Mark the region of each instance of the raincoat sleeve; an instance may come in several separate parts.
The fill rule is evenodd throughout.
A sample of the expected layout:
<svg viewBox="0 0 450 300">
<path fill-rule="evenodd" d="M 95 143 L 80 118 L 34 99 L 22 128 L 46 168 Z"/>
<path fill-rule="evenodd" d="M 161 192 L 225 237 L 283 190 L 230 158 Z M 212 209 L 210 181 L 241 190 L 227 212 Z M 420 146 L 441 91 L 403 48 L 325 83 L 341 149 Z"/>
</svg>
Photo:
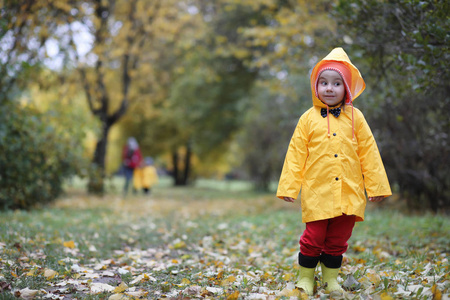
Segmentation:
<svg viewBox="0 0 450 300">
<path fill-rule="evenodd" d="M 306 128 L 306 121 L 303 115 L 299 121 L 290 142 L 285 159 L 279 182 L 277 193 L 277 197 L 281 199 L 284 197 L 290 197 L 296 199 L 300 191 L 302 183 L 305 163 L 308 156 L 308 136 Z"/>
<path fill-rule="evenodd" d="M 358 154 L 364 179 L 364 184 L 368 197 L 383 196 L 388 196 L 392 195 L 389 183 L 379 151 L 375 140 L 369 126 L 361 112 L 359 118 L 360 123 L 357 131 L 358 145 Z"/>
</svg>

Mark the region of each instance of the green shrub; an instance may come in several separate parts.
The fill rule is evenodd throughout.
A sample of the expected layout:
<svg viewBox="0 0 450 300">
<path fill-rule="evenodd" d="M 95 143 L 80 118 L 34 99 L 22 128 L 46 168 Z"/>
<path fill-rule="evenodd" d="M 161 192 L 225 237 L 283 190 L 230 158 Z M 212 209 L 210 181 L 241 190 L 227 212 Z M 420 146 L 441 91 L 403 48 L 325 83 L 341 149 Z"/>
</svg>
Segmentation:
<svg viewBox="0 0 450 300">
<path fill-rule="evenodd" d="M 27 209 L 37 205 L 52 202 L 62 191 L 62 185 L 64 178 L 79 173 L 83 164 L 82 151 L 80 140 L 81 135 L 55 126 L 50 121 L 51 115 L 40 113 L 28 107 L 23 107 L 11 101 L 0 104 L 0 209 Z"/>
</svg>

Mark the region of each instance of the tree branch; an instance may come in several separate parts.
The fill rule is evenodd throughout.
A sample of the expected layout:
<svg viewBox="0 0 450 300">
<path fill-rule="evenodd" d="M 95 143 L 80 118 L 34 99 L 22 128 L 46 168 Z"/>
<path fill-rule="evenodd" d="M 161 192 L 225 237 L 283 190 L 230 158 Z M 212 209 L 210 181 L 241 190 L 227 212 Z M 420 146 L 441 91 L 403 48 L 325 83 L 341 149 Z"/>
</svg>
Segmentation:
<svg viewBox="0 0 450 300">
<path fill-rule="evenodd" d="M 141 38 L 138 45 L 138 49 L 140 50 L 144 47 L 145 41 L 147 41 L 153 37 L 153 34 L 147 34 L 143 26 L 142 25 L 139 29 L 138 34 L 135 36 L 140 36 Z M 154 5 L 153 14 L 149 16 L 148 17 L 148 24 L 151 25 L 155 20 L 161 7 L 161 0 L 158 0 Z M 140 56 L 134 56 L 131 61 L 131 66 L 132 70 L 136 69 L 139 61 Z"/>
</svg>

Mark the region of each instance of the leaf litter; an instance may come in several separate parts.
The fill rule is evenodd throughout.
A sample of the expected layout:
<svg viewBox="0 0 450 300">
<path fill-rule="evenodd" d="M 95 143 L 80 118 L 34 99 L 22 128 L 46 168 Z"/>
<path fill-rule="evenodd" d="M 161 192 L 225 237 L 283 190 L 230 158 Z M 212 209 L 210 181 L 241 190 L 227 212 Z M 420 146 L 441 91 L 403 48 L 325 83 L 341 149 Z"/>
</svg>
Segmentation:
<svg viewBox="0 0 450 300">
<path fill-rule="evenodd" d="M 304 225 L 300 223 L 298 207 L 289 206 L 271 196 L 257 195 L 242 199 L 200 199 L 162 195 L 149 198 L 135 197 L 126 200 L 118 198 L 66 197 L 46 212 L 17 212 L 4 215 L 0 248 L 0 291 L 24 299 L 72 299 L 76 298 L 115 299 L 308 299 L 304 293 L 294 287 L 299 270 L 297 264 L 298 238 Z M 368 220 L 356 227 L 340 273 L 340 281 L 345 290 L 343 295 L 327 295 L 320 282 L 321 276 L 320 267 L 316 272 L 317 284 L 314 298 L 353 299 L 449 299 L 450 283 L 448 254 L 450 223 L 444 216 L 403 217 L 385 210 L 368 211 Z M 58 222 L 74 225 L 73 230 L 65 230 Z M 68 210 L 77 212 L 62 216 Z"/>
</svg>

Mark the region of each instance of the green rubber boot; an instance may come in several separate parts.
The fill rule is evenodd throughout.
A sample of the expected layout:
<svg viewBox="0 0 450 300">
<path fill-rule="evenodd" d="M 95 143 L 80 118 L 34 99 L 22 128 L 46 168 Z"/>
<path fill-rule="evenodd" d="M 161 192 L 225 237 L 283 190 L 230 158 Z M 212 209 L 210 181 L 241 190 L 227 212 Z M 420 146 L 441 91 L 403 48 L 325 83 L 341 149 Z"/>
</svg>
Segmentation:
<svg viewBox="0 0 450 300">
<path fill-rule="evenodd" d="M 337 280 L 338 275 L 340 268 L 328 268 L 322 263 L 321 262 L 322 278 L 324 284 L 326 283 L 327 285 L 326 289 L 326 293 L 330 293 L 335 292 L 343 293 L 344 292 Z"/>
<path fill-rule="evenodd" d="M 300 276 L 295 286 L 298 288 L 303 290 L 306 294 L 310 295 L 310 296 L 314 294 L 314 278 L 315 268 L 308 268 L 300 266 Z"/>
</svg>

